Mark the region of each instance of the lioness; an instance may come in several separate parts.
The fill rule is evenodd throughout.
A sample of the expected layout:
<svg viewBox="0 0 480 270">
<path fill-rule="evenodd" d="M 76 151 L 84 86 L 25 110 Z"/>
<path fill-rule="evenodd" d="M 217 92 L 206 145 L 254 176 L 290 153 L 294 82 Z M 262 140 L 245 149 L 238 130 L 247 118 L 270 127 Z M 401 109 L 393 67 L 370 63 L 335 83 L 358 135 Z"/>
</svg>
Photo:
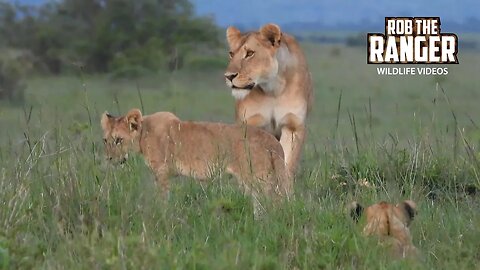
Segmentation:
<svg viewBox="0 0 480 270">
<path fill-rule="evenodd" d="M 133 109 L 124 116 L 117 117 L 104 113 L 101 118 L 106 157 L 110 160 L 124 162 L 129 152 L 138 152 L 142 154 L 147 164 L 155 174 L 156 180 L 166 194 L 169 189 L 168 177 L 172 174 L 178 174 L 190 176 L 200 179 L 208 178 L 216 170 L 224 171 L 235 176 L 243 187 L 251 194 L 255 196 L 258 190 L 263 193 L 287 196 L 292 192 L 292 182 L 285 168 L 282 148 L 278 141 L 270 134 L 260 129 L 253 127 L 215 123 L 182 121 L 173 114 L 168 112 L 160 112 L 150 115 L 142 116 L 141 110 Z"/>
<path fill-rule="evenodd" d="M 313 97 L 312 83 L 306 60 L 301 48 L 293 37 L 282 32 L 279 26 L 272 24 L 266 24 L 256 32 L 241 33 L 237 28 L 230 26 L 225 33 L 230 49 L 230 61 L 225 73 L 226 84 L 231 88 L 232 94 L 236 99 L 236 121 L 240 123 L 245 122 L 249 125 L 260 127 L 272 133 L 280 142 L 284 151 L 287 168 L 291 173 L 295 172 L 304 142 L 306 133 L 305 124 L 306 117 L 312 105 Z"/>
<path fill-rule="evenodd" d="M 391 251 L 396 258 L 414 257 L 418 254 L 417 250 L 413 244 L 410 232 L 409 227 L 416 213 L 416 205 L 412 200 L 407 200 L 399 204 L 395 205 L 385 202 L 381 202 L 370 206 L 365 209 L 366 215 L 366 224 L 363 230 L 364 235 L 368 236 L 375 235 L 379 237 L 382 243 L 391 246 Z M 363 211 L 362 206 L 356 202 L 353 202 L 350 206 L 350 214 L 357 223 Z"/>
</svg>

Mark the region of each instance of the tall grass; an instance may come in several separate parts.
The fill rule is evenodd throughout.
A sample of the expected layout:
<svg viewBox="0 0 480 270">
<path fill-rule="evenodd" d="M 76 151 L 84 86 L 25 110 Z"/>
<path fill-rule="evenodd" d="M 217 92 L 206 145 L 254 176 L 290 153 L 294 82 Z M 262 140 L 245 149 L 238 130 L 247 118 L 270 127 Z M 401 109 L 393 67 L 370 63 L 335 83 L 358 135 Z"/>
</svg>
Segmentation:
<svg viewBox="0 0 480 270">
<path fill-rule="evenodd" d="M 429 108 L 411 111 L 411 103 L 400 100 L 397 116 L 386 120 L 383 115 L 395 110 L 394 92 L 382 98 L 352 94 L 351 90 L 328 90 L 329 81 L 316 82 L 316 107 L 309 121 L 309 132 L 301 166 L 295 182 L 295 197 L 289 202 L 267 205 L 263 219 L 254 220 L 252 203 L 229 176 L 215 177 L 205 184 L 183 177 L 172 178 L 171 198 L 164 201 L 141 157 L 132 157 L 124 167 L 113 167 L 103 161 L 99 117 L 104 110 L 124 112 L 131 107 L 141 107 L 146 114 L 161 110 L 173 111 L 185 119 L 232 122 L 233 102 L 220 79 L 216 80 L 213 74 L 184 74 L 180 72 L 165 80 L 147 79 L 137 82 L 111 82 L 96 77 L 32 79 L 27 96 L 30 105 L 23 109 L 3 106 L 0 110 L 1 119 L 0 148 L 0 269 L 174 269 L 178 268 L 195 269 L 385 269 L 476 269 L 480 262 L 480 206 L 478 192 L 480 185 L 477 147 L 480 139 L 473 115 L 464 115 L 463 111 L 472 107 L 449 88 L 454 82 L 438 85 L 427 79 L 414 79 L 410 86 L 424 85 L 427 93 L 413 99 Z M 361 235 L 361 228 L 351 221 L 345 210 L 347 204 L 356 199 L 366 205 L 382 200 L 397 202 L 408 198 L 415 200 L 419 208 L 418 218 L 412 224 L 413 243 L 421 250 L 420 259 L 391 261 L 376 239 L 368 239 Z M 311 65 L 315 78 L 322 77 L 322 73 L 330 60 L 319 59 Z M 344 89 L 372 85 L 351 81 Z M 465 82 L 465 96 L 472 86 Z M 197 83 L 184 81 L 186 75 Z M 164 83 L 174 88 L 166 91 Z M 404 94 L 415 95 L 415 89 Z M 341 52 L 348 57 L 350 50 Z"/>
</svg>

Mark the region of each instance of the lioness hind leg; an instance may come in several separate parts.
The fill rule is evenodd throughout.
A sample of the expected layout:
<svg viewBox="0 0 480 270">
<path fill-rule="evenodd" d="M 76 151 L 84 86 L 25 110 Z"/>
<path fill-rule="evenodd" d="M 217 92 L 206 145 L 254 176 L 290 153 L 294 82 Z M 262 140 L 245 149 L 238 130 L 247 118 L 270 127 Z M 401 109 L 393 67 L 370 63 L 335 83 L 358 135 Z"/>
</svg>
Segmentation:
<svg viewBox="0 0 480 270">
<path fill-rule="evenodd" d="M 293 123 L 285 126 L 281 129 L 280 143 L 282 147 L 284 152 L 285 162 L 286 167 L 289 173 L 294 177 L 297 167 L 298 163 L 300 159 L 305 138 L 305 128 L 303 124 L 297 124 Z"/>
<path fill-rule="evenodd" d="M 251 173 L 242 173 L 241 166 L 236 165 L 226 167 L 226 172 L 235 177 L 239 185 L 243 190 L 243 192 L 251 197 L 253 207 L 254 217 L 256 219 L 260 218 L 266 211 L 265 208 L 260 201 L 260 197 L 257 191 L 258 187 L 253 184 L 253 177 Z"/>
<path fill-rule="evenodd" d="M 255 192 L 254 192 L 250 194 L 250 195 L 252 199 L 253 209 L 254 219 L 257 220 L 261 218 L 266 213 L 266 209 L 265 208 L 260 201 L 260 199 L 257 193 Z"/>
<path fill-rule="evenodd" d="M 286 168 L 284 159 L 277 153 L 271 151 L 270 156 L 272 166 L 271 170 L 272 170 L 268 183 L 273 186 L 275 195 L 275 197 L 280 198 L 285 198 L 289 200 L 293 194 L 293 178 L 289 171 Z"/>
</svg>

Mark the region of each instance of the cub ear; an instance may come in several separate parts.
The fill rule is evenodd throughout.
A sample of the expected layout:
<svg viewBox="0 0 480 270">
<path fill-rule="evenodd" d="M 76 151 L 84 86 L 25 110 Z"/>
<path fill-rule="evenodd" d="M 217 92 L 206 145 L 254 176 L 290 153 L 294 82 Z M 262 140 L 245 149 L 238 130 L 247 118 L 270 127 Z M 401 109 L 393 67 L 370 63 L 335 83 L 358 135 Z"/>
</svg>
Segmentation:
<svg viewBox="0 0 480 270">
<path fill-rule="evenodd" d="M 353 220 L 354 220 L 357 224 L 363 212 L 363 207 L 357 202 L 355 201 L 350 204 L 349 203 L 348 210 L 350 211 L 350 215 Z"/>
<path fill-rule="evenodd" d="M 228 42 L 230 49 L 236 49 L 239 41 L 241 37 L 241 33 L 239 29 L 233 26 L 231 26 L 227 28 L 226 33 L 227 42 Z"/>
<path fill-rule="evenodd" d="M 276 24 L 270 23 L 271 24 L 267 24 L 260 28 L 260 32 L 262 36 L 268 40 L 274 47 L 278 47 L 280 44 L 281 37 L 282 35 L 280 27 Z"/>
<path fill-rule="evenodd" d="M 130 131 L 138 131 L 141 126 L 142 118 L 142 114 L 140 110 L 138 109 L 132 109 L 127 113 L 126 118 L 127 123 L 129 126 Z"/>
<path fill-rule="evenodd" d="M 417 212 L 415 202 L 414 202 L 410 200 L 406 200 L 400 204 L 399 205 L 400 208 L 404 209 L 407 215 L 407 225 L 411 224 L 410 223 L 414 218 Z"/>
<path fill-rule="evenodd" d="M 101 126 L 103 130 L 107 130 L 111 128 L 111 121 L 115 118 L 106 111 L 102 114 L 101 121 Z"/>
</svg>

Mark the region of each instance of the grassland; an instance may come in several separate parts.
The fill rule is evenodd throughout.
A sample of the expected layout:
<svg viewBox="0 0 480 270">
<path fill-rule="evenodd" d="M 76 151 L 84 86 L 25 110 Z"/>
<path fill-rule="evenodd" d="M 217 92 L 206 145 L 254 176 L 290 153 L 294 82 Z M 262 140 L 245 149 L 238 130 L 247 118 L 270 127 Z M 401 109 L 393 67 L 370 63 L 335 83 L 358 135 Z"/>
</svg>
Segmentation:
<svg viewBox="0 0 480 270">
<path fill-rule="evenodd" d="M 173 178 L 171 196 L 167 202 L 162 200 L 142 159 L 134 156 L 124 168 L 113 168 L 103 162 L 99 115 L 106 110 L 116 115 L 139 106 L 147 113 L 163 110 L 173 111 L 183 119 L 233 122 L 233 101 L 223 83 L 222 70 L 205 72 L 185 71 L 136 80 L 114 81 L 102 76 L 75 75 L 62 77 L 30 78 L 25 107 L 0 103 L 0 269 L 309 269 L 478 269 L 480 262 L 479 146 L 480 54 L 474 51 L 459 52 L 460 65 L 449 66 L 449 76 L 378 76 L 374 66 L 366 65 L 364 49 L 304 44 L 315 85 L 315 107 L 309 118 L 308 137 L 300 170 L 295 185 L 295 199 L 280 205 L 267 205 L 269 210 L 261 220 L 254 221 L 250 199 L 244 196 L 229 177 L 215 177 L 210 183 L 201 185 L 188 178 Z M 356 200 L 366 205 L 381 200 L 396 202 L 410 198 L 417 202 L 419 213 L 412 226 L 413 241 L 422 253 L 419 260 L 390 261 L 375 239 L 365 239 L 361 234 L 361 228 L 352 222 L 344 210 L 349 201 Z"/>
</svg>

